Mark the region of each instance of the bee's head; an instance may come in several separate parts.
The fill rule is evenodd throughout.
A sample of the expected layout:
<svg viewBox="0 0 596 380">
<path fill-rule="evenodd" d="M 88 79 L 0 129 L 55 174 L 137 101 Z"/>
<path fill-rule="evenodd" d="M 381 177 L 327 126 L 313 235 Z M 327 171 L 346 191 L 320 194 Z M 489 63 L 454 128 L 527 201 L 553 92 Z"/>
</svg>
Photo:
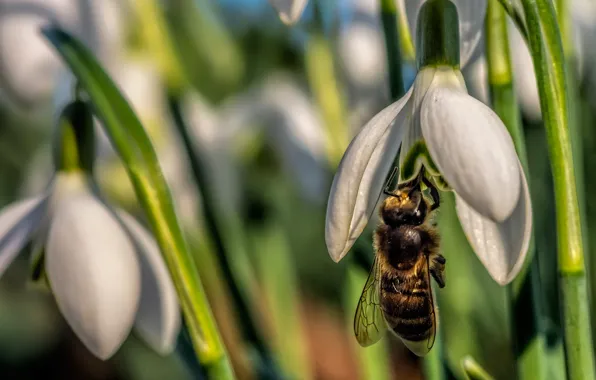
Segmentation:
<svg viewBox="0 0 596 380">
<path fill-rule="evenodd" d="M 381 208 L 381 216 L 384 223 L 392 227 L 398 227 L 402 225 L 412 225 L 417 226 L 423 224 L 427 215 L 428 205 L 420 190 L 405 191 L 397 190 L 386 198 Z"/>
</svg>

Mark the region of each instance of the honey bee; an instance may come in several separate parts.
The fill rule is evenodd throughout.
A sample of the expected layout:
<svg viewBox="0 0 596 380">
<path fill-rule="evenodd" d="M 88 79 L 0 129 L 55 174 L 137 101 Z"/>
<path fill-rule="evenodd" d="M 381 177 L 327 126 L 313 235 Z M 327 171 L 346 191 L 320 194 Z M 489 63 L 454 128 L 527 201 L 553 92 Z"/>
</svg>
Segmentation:
<svg viewBox="0 0 596 380">
<path fill-rule="evenodd" d="M 375 231 L 374 240 L 375 258 L 373 266 L 357 306 L 354 322 L 354 329 L 356 337 L 361 346 L 368 346 L 378 341 L 389 327 L 412 352 L 419 356 L 427 354 L 433 346 L 437 328 L 436 313 L 430 279 L 431 275 L 442 289 L 445 285 L 444 271 L 446 260 L 439 252 L 439 236 L 432 222 L 432 212 L 439 207 L 440 201 L 438 190 L 424 175 L 422 171 L 413 181 L 399 185 L 395 191 L 389 191 L 389 184 L 385 189 L 386 198 L 380 208 L 380 217 L 382 222 Z M 428 189 L 433 202 L 428 201 L 421 189 L 423 183 Z M 395 174 L 395 169 L 389 182 Z"/>
</svg>

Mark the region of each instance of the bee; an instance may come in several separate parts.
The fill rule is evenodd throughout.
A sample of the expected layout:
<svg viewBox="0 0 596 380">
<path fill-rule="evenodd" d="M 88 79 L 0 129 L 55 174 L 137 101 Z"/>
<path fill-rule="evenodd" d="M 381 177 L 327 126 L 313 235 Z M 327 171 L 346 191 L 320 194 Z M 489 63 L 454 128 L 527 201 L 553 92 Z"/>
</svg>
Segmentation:
<svg viewBox="0 0 596 380">
<path fill-rule="evenodd" d="M 416 355 L 423 356 L 429 352 L 434 343 L 437 327 L 436 314 L 430 277 L 434 277 L 440 288 L 445 286 L 444 272 L 446 260 L 439 252 L 439 236 L 432 222 L 433 212 L 441 205 L 438 190 L 424 175 L 423 171 L 412 181 L 399 185 L 395 191 L 389 191 L 389 185 L 397 170 L 393 171 L 384 192 L 387 196 L 379 210 L 381 222 L 374 234 L 375 261 L 357 306 L 354 322 L 354 329 L 356 337 L 361 346 L 369 346 L 378 341 L 388 328 L 399 337 L 408 348 Z M 432 205 L 420 188 L 423 183 L 428 189 L 433 202 Z"/>
</svg>

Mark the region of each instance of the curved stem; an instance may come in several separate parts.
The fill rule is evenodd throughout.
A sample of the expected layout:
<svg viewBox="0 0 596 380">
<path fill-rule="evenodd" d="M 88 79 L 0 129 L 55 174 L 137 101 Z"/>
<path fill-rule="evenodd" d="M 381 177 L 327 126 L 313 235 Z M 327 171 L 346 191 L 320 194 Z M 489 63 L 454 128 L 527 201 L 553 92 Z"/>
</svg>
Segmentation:
<svg viewBox="0 0 596 380">
<path fill-rule="evenodd" d="M 395 0 L 380 0 L 381 17 L 385 39 L 385 44 L 388 62 L 389 81 L 391 100 L 396 101 L 404 95 L 404 85 L 402 71 L 400 40 L 398 32 L 397 16 L 397 6 Z"/>
<path fill-rule="evenodd" d="M 248 300 L 249 296 L 242 285 L 249 285 L 238 280 L 234 272 L 230 258 L 236 252 L 236 260 L 239 260 L 239 252 L 230 248 L 230 244 L 226 244 L 227 240 L 223 230 L 227 230 L 229 235 L 239 230 L 238 223 L 231 219 L 226 211 L 218 210 L 218 203 L 213 188 L 209 186 L 210 180 L 207 171 L 208 165 L 193 143 L 188 126 L 183 117 L 178 96 L 171 94 L 168 99 L 170 109 L 177 129 L 182 139 L 187 157 L 193 176 L 202 196 L 205 221 L 217 254 L 218 262 L 240 320 L 245 339 L 255 348 L 259 355 L 261 362 L 257 364 L 257 370 L 262 378 L 264 373 L 272 373 L 277 377 L 281 377 L 267 345 L 263 340 L 253 317 Z"/>
<path fill-rule="evenodd" d="M 569 378 L 573 380 L 578 379 L 595 378 L 593 349 L 591 342 L 591 331 L 584 265 L 581 220 L 569 124 L 569 103 L 566 73 L 566 65 L 559 27 L 552 2 L 548 0 L 523 0 L 523 4 L 529 33 L 529 41 L 540 95 L 541 107 L 545 124 L 554 183 L 558 242 L 558 268 L 562 277 L 561 290 L 563 305 L 567 366 Z"/>
</svg>

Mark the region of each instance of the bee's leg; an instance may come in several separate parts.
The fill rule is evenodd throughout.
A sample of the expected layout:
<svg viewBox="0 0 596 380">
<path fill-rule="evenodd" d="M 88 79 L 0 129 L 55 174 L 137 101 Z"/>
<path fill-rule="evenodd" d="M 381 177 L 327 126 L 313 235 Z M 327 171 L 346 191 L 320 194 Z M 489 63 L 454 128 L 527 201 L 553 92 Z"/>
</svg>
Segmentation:
<svg viewBox="0 0 596 380">
<path fill-rule="evenodd" d="M 430 194 L 433 200 L 433 204 L 430 209 L 430 211 L 436 210 L 440 205 L 440 196 L 437 188 L 433 185 L 431 181 L 425 177 L 423 177 L 422 180 L 425 185 L 429 188 L 430 192 Z"/>
<path fill-rule="evenodd" d="M 394 167 L 390 176 L 384 188 L 383 192 L 384 194 L 389 196 L 394 195 L 390 190 L 390 187 L 393 180 L 398 170 L 398 166 Z"/>
<path fill-rule="evenodd" d="M 402 190 L 403 189 L 409 189 L 409 191 L 421 190 L 420 189 L 420 182 L 424 177 L 424 167 L 422 167 L 420 172 L 419 175 L 410 180 L 410 181 L 402 183 L 398 185 L 398 189 Z"/>
<path fill-rule="evenodd" d="M 445 285 L 445 277 L 444 273 L 446 261 L 445 257 L 440 254 L 436 254 L 431 256 L 430 261 L 431 259 L 430 266 L 430 272 L 431 276 L 435 279 L 440 288 L 443 288 Z"/>
</svg>

